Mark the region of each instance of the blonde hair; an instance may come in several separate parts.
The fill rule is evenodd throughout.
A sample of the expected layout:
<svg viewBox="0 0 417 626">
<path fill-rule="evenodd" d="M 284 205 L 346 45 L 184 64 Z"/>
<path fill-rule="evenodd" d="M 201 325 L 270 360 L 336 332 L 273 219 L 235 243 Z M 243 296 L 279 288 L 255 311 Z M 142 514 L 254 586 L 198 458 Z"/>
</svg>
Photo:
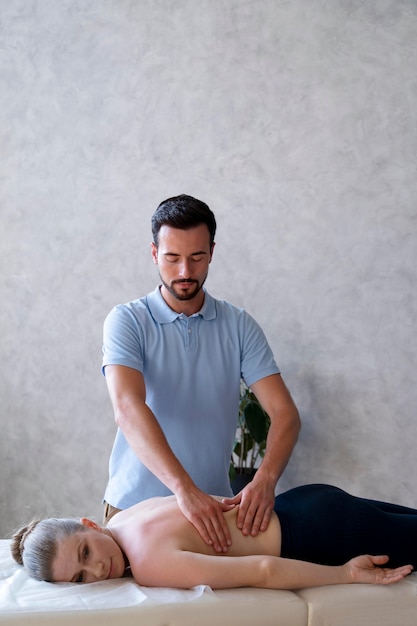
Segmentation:
<svg viewBox="0 0 417 626">
<path fill-rule="evenodd" d="M 24 566 L 30 576 L 38 580 L 52 582 L 52 567 L 54 559 L 56 555 L 58 545 L 61 540 L 78 532 L 85 531 L 85 527 L 78 521 L 71 519 L 65 519 L 51 518 L 40 521 L 36 519 L 26 526 L 14 533 L 10 546 L 12 556 L 16 562 Z"/>
</svg>

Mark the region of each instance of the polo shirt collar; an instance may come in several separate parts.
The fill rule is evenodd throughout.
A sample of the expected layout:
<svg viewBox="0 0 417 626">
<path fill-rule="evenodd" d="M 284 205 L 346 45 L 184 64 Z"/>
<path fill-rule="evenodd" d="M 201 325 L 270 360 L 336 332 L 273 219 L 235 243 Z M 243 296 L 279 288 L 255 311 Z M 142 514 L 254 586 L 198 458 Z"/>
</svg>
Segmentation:
<svg viewBox="0 0 417 626">
<path fill-rule="evenodd" d="M 147 303 L 152 316 L 156 322 L 161 324 L 173 322 L 182 315 L 174 311 L 169 307 L 163 298 L 160 291 L 160 285 L 154 291 L 147 295 Z M 205 296 L 202 308 L 194 315 L 198 315 L 202 317 L 206 320 L 211 320 L 216 318 L 216 306 L 215 299 L 203 288 Z"/>
</svg>

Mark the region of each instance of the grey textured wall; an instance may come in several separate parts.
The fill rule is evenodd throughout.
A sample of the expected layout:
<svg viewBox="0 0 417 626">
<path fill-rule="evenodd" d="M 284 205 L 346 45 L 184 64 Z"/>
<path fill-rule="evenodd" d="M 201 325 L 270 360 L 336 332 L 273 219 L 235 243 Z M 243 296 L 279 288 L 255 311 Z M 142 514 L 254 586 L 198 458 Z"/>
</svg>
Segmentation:
<svg viewBox="0 0 417 626">
<path fill-rule="evenodd" d="M 100 374 L 102 321 L 112 306 L 153 290 L 158 277 L 149 250 L 151 213 L 163 198 L 183 192 L 201 197 L 215 210 L 219 227 L 216 251 L 207 285 L 212 294 L 246 307 L 263 325 L 304 421 L 301 437 L 279 489 L 311 481 L 330 481 L 360 494 L 417 504 L 416 406 L 417 128 L 417 2 L 405 0 L 0 0 L 0 79 L 1 343 L 0 531 L 3 535 L 34 514 L 100 515 L 108 457 L 115 429 L 104 380 Z"/>
</svg>

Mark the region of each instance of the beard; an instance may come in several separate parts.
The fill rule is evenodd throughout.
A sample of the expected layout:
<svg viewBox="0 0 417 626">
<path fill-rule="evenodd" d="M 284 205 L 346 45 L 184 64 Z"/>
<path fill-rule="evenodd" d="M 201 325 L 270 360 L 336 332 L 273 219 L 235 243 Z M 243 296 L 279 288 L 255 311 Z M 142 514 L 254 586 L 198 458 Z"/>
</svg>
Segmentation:
<svg viewBox="0 0 417 626">
<path fill-rule="evenodd" d="M 176 299 L 180 301 L 187 301 L 191 300 L 196 297 L 202 288 L 207 277 L 207 275 L 200 284 L 197 280 L 192 279 L 184 280 L 174 280 L 169 284 L 164 281 L 161 275 L 160 276 L 161 282 L 170 294 Z M 193 284 L 189 287 L 181 289 L 181 283 L 191 283 Z"/>
</svg>

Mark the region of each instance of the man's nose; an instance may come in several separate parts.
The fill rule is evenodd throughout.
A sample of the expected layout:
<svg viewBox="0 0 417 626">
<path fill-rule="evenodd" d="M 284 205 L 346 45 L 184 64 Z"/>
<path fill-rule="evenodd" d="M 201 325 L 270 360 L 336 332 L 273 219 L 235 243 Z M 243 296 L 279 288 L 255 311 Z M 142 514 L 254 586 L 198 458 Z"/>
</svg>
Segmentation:
<svg viewBox="0 0 417 626">
<path fill-rule="evenodd" d="M 185 278 L 189 278 L 190 276 L 190 265 L 189 261 L 185 259 L 186 260 L 182 260 L 180 264 L 180 277 Z"/>
</svg>

